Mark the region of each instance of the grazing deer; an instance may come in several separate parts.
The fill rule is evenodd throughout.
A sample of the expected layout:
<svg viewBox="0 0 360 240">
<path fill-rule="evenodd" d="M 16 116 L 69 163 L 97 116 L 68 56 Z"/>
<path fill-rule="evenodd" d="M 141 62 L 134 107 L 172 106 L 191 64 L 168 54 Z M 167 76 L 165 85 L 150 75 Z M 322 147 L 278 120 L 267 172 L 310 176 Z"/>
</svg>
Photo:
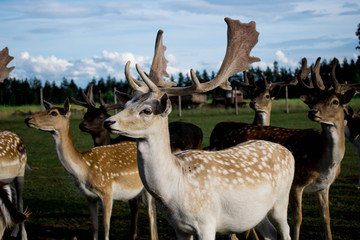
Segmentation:
<svg viewBox="0 0 360 240">
<path fill-rule="evenodd" d="M 25 119 L 26 124 L 30 127 L 45 131 L 50 132 L 55 142 L 56 150 L 59 160 L 64 167 L 76 181 L 76 185 L 81 191 L 87 199 L 92 219 L 93 229 L 93 239 L 98 239 L 98 200 L 101 200 L 103 207 L 103 216 L 105 239 L 109 239 L 110 218 L 112 210 L 113 200 L 129 201 L 147 194 L 140 179 L 136 159 L 136 143 L 132 142 L 126 141 L 111 145 L 96 147 L 84 152 L 79 151 L 73 143 L 70 128 L 70 118 L 71 114 L 69 100 L 65 99 L 64 107 L 52 107 L 52 105 L 44 101 L 44 104 L 47 110 L 33 115 Z M 151 239 L 157 239 L 157 232 L 155 219 L 156 215 L 153 211 L 154 203 L 149 196 L 148 203 L 151 232 Z M 131 236 L 131 240 L 136 238 L 136 233 Z"/>
<path fill-rule="evenodd" d="M 3 236 L 6 228 L 10 228 L 16 224 L 20 224 L 24 222 L 29 216 L 30 212 L 26 211 L 23 213 L 18 211 L 14 205 L 12 204 L 15 200 L 16 196 L 12 194 L 12 189 L 10 185 L 6 183 L 2 182 L 0 182 L 0 239 L 3 239 Z"/>
<path fill-rule="evenodd" d="M 140 175 L 145 187 L 156 200 L 165 217 L 174 228 L 178 239 L 193 239 L 193 235 L 197 235 L 199 239 L 215 239 L 216 232 L 225 233 L 243 232 L 259 224 L 268 213 L 272 218 L 283 239 L 290 239 L 287 215 L 288 196 L 293 177 L 294 165 L 294 159 L 290 152 L 280 145 L 265 141 L 251 141 L 226 150 L 220 151 L 189 150 L 171 154 L 168 125 L 168 116 L 171 111 L 171 104 L 169 96 L 190 94 L 209 91 L 219 86 L 225 89 L 229 89 L 230 85 L 227 79 L 234 73 L 248 69 L 252 63 L 260 59 L 248 55 L 257 41 L 258 33 L 255 29 L 255 21 L 245 24 L 229 18 L 225 18 L 228 28 L 228 42 L 226 54 L 217 76 L 212 81 L 200 84 L 193 70 L 191 70 L 193 85 L 189 87 L 158 88 L 137 65 L 137 70 L 145 84 L 138 85 L 129 75 L 129 61 L 125 69 L 127 79 L 135 91 L 134 97 L 126 103 L 124 110 L 104 121 L 106 125 L 114 134 L 123 134 L 137 139 L 138 153 L 138 166 Z"/>
<path fill-rule="evenodd" d="M 26 165 L 27 161 L 27 157 L 26 148 L 24 143 L 20 137 L 16 134 L 9 131 L 0 131 L 0 182 L 8 184 L 14 182 L 15 187 L 16 191 L 16 195 L 13 199 L 13 203 L 17 206 L 18 211 L 23 212 L 23 199 L 22 195 L 24 186 L 24 178 Z M 9 73 L 15 68 L 13 67 L 8 68 L 7 65 L 13 58 L 12 56 L 9 56 L 9 51 L 7 47 L 0 51 L 0 82 L 9 77 Z M 25 228 L 24 223 L 19 222 L 20 226 L 16 224 L 11 234 L 12 237 L 16 237 L 19 235 L 20 239 L 27 239 L 27 234 Z M 11 223 L 5 223 L 5 225 L 11 225 Z"/>
<path fill-rule="evenodd" d="M 360 166 L 360 110 L 356 113 L 354 113 L 352 108 L 348 107 L 345 111 L 345 121 L 346 119 L 345 134 L 346 138 L 354 145 L 358 152 L 359 160 L 359 168 Z M 360 189 L 360 174 L 359 176 L 359 181 L 358 179 L 357 189 Z"/>
<path fill-rule="evenodd" d="M 295 174 L 290 195 L 290 202 L 295 223 L 293 239 L 299 239 L 300 227 L 302 219 L 301 205 L 303 192 L 307 192 L 316 194 L 320 211 L 324 226 L 326 239 L 332 239 L 330 227 L 330 220 L 328 196 L 330 187 L 340 172 L 340 164 L 345 152 L 344 119 L 344 107 L 351 99 L 359 86 L 350 84 L 339 84 L 335 77 L 336 62 L 333 66 L 331 75 L 334 87 L 330 89 L 326 89 L 320 75 L 320 58 L 318 58 L 315 67 L 307 68 L 307 64 L 305 57 L 302 62 L 302 66 L 296 77 L 300 84 L 304 86 L 308 89 L 308 95 L 301 98 L 310 108 L 308 115 L 310 119 L 321 124 L 322 131 L 311 129 L 289 129 L 277 127 L 265 126 L 254 126 L 249 124 L 245 127 L 235 128 L 222 137 L 220 141 L 215 142 L 210 139 L 210 147 L 217 150 L 227 148 L 252 139 L 261 139 L 279 143 L 288 148 L 293 154 L 295 158 Z M 306 84 L 304 80 L 310 72 L 312 77 L 310 84 Z"/>
</svg>

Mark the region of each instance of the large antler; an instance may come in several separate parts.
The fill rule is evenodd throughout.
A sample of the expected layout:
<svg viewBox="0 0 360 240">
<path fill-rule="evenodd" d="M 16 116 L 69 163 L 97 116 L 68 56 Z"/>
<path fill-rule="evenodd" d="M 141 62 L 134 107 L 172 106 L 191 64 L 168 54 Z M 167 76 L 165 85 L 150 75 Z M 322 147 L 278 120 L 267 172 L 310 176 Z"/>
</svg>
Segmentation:
<svg viewBox="0 0 360 240">
<path fill-rule="evenodd" d="M 224 89 L 230 90 L 231 88 L 228 78 L 232 75 L 238 72 L 244 71 L 250 68 L 250 64 L 261 60 L 258 58 L 249 56 L 250 52 L 257 42 L 259 33 L 256 30 L 256 22 L 242 23 L 238 20 L 233 20 L 229 18 L 224 18 L 228 26 L 228 33 L 227 48 L 225 56 L 221 66 L 217 75 L 214 79 L 208 82 L 201 84 L 192 68 L 190 72 L 193 83 L 191 86 L 187 87 L 157 88 L 155 84 L 152 83 L 148 76 L 136 65 L 137 70 L 141 77 L 152 91 L 162 91 L 167 93 L 171 96 L 188 95 L 195 93 L 201 93 L 209 91 L 219 86 Z M 128 62 L 125 69 L 125 74 L 131 86 L 136 90 L 142 91 L 144 87 L 135 82 L 130 82 L 133 80 L 128 71 L 129 62 Z"/>
<path fill-rule="evenodd" d="M 335 59 L 335 60 L 332 67 L 331 75 L 331 79 L 336 92 L 343 94 L 348 91 L 348 90 L 353 89 L 359 90 L 360 88 L 360 84 L 356 83 L 347 84 L 349 83 L 345 82 L 344 84 L 340 84 L 337 80 L 335 74 L 335 70 L 338 63 L 337 59 Z"/>
<path fill-rule="evenodd" d="M 116 103 L 112 104 L 106 104 L 102 97 L 101 91 L 99 91 L 99 99 L 101 106 L 101 108 L 105 109 L 107 111 L 115 109 L 123 108 L 124 106 L 125 105 L 121 103 L 117 104 Z"/>
<path fill-rule="evenodd" d="M 9 73 L 16 67 L 13 66 L 9 68 L 7 68 L 7 64 L 15 57 L 9 56 L 9 51 L 7 47 L 6 47 L 1 51 L 0 52 L 0 83 L 2 82 L 9 77 Z"/>
<path fill-rule="evenodd" d="M 93 96 L 93 87 L 95 83 L 95 81 L 92 81 L 89 85 L 87 95 L 82 88 L 81 91 L 83 98 L 86 102 L 82 102 L 77 100 L 73 97 L 71 96 L 72 101 L 76 104 L 87 108 L 94 108 L 96 107 L 95 102 Z"/>
</svg>

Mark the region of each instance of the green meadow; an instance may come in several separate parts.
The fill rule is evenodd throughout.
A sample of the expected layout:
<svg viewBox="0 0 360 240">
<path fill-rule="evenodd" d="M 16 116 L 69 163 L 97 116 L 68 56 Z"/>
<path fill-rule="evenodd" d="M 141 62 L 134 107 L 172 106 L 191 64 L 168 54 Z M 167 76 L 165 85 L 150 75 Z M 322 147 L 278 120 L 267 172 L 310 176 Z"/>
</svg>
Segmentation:
<svg viewBox="0 0 360 240">
<path fill-rule="evenodd" d="M 32 170 L 26 172 L 25 178 L 24 201 L 24 206 L 29 208 L 32 213 L 26 224 L 29 239 L 86 239 L 91 239 L 91 222 L 86 200 L 75 187 L 73 180 L 60 164 L 57 158 L 53 140 L 50 133 L 39 131 L 28 127 L 23 123 L 26 114 L 40 110 L 40 106 L 26 106 L 16 107 L 0 106 L 0 129 L 13 131 L 19 135 L 25 142 L 28 154 L 28 163 Z M 339 177 L 332 186 L 330 192 L 330 208 L 333 239 L 358 239 L 360 235 L 360 191 L 355 188 L 360 173 L 358 157 L 356 149 L 347 140 L 345 157 L 342 162 L 342 170 Z M 254 113 L 250 108 L 240 108 L 237 116 L 233 108 L 211 108 L 207 106 L 200 106 L 196 109 L 182 111 L 182 117 L 178 117 L 178 109 L 175 105 L 168 121 L 183 121 L 193 123 L 201 127 L 204 133 L 203 147 L 207 146 L 212 129 L 219 121 L 235 121 L 252 122 Z M 290 99 L 289 104 L 289 113 L 285 113 L 285 100 L 274 100 L 271 118 L 271 125 L 292 128 L 315 128 L 320 129 L 320 125 L 307 119 L 307 106 L 299 100 Z M 303 222 L 300 235 L 302 239 L 324 239 L 324 233 L 315 198 L 312 194 L 304 194 L 303 203 Z M 115 202 L 111 222 L 110 239 L 127 239 L 130 226 L 130 212 L 127 202 Z M 82 118 L 82 108 L 78 106 L 72 106 L 74 112 L 71 117 L 71 127 L 74 143 L 80 150 L 86 150 L 91 148 L 93 143 L 90 135 L 80 131 L 78 126 Z M 138 224 L 138 239 L 150 239 L 149 224 L 146 207 L 142 204 Z M 175 233 L 164 218 L 158 212 L 158 231 L 160 239 L 175 239 Z M 356 98 L 351 101 L 350 105 L 356 111 L 360 109 L 360 99 Z M 103 236 L 102 227 L 102 219 L 100 214 L 100 240 Z M 291 212 L 289 209 L 289 222 L 292 226 Z M 245 239 L 245 234 L 239 234 L 239 239 Z M 216 239 L 227 239 L 225 235 Z"/>
</svg>

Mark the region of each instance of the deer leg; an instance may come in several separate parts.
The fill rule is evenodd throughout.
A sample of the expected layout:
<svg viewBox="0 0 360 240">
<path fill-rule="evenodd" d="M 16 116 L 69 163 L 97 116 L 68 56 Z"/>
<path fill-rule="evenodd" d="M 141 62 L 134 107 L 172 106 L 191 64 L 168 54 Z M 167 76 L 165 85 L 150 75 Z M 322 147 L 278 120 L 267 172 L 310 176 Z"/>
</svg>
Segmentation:
<svg viewBox="0 0 360 240">
<path fill-rule="evenodd" d="M 238 237 L 237 239 L 236 234 L 229 234 L 228 238 L 229 236 L 229 240 L 238 240 Z"/>
<path fill-rule="evenodd" d="M 92 222 L 93 232 L 93 240 L 97 240 L 98 238 L 99 225 L 98 224 L 98 199 L 92 198 L 87 198 L 88 201 L 88 205 L 90 212 Z"/>
<path fill-rule="evenodd" d="M 109 240 L 110 221 L 111 218 L 113 201 L 111 196 L 106 196 L 102 198 L 103 210 L 103 220 L 104 230 L 105 240 Z"/>
<path fill-rule="evenodd" d="M 325 232 L 325 239 L 330 240 L 332 240 L 332 237 L 330 225 L 330 221 L 329 202 L 329 189 L 325 189 L 316 193 L 317 199 L 321 217 L 323 221 L 323 225 Z"/>
<path fill-rule="evenodd" d="M 157 226 L 157 222 L 156 207 L 155 200 L 147 191 L 146 193 L 147 204 L 148 208 L 148 212 L 150 223 L 151 239 L 153 240 L 157 240 L 158 238 Z"/>
<path fill-rule="evenodd" d="M 305 188 L 299 187 L 292 187 L 289 198 L 293 216 L 294 226 L 292 238 L 294 240 L 299 240 L 300 231 L 300 227 L 302 222 L 302 201 L 303 189 Z"/>
<path fill-rule="evenodd" d="M 269 220 L 268 217 L 265 217 L 261 222 L 252 229 L 250 231 L 251 239 L 258 240 L 258 235 L 257 237 L 256 231 L 258 231 L 263 238 L 267 240 L 268 239 L 276 239 L 277 237 L 277 231 L 273 225 Z"/>
<path fill-rule="evenodd" d="M 16 191 L 16 198 L 13 199 L 16 200 L 14 203 L 16 206 L 18 211 L 22 213 L 24 212 L 23 207 L 23 200 L 22 196 L 24 185 L 24 176 L 19 176 L 14 179 L 14 183 Z M 27 239 L 27 234 L 26 232 L 24 223 L 22 223 L 14 226 L 14 228 L 11 234 L 11 237 L 18 237 L 18 239 L 25 240 Z M 20 229 L 20 233 L 19 231 Z"/>
<path fill-rule="evenodd" d="M 140 200 L 139 198 L 135 198 L 128 201 L 129 202 L 131 218 L 130 236 L 130 239 L 136 239 L 137 235 L 137 224 L 139 208 Z"/>
<path fill-rule="evenodd" d="M 285 199 L 278 200 L 275 204 L 273 208 L 269 213 L 269 217 L 273 220 L 273 223 L 278 231 L 280 235 L 280 238 L 286 240 L 291 240 L 290 233 L 290 228 L 287 221 L 288 199 L 289 198 L 285 198 Z"/>
<path fill-rule="evenodd" d="M 176 237 L 177 240 L 192 240 L 194 239 L 193 235 L 186 233 L 178 229 L 175 229 Z"/>
</svg>

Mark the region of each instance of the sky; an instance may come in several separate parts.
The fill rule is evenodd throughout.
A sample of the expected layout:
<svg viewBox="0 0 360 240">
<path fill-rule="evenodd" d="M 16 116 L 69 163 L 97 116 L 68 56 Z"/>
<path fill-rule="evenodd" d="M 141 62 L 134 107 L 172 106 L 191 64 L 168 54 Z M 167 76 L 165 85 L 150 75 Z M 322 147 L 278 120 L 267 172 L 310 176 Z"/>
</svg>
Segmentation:
<svg viewBox="0 0 360 240">
<path fill-rule="evenodd" d="M 293 69 L 300 67 L 301 58 L 306 57 L 310 65 L 319 57 L 329 60 L 335 57 L 342 61 L 345 57 L 347 60 L 356 59 L 360 51 L 355 49 L 360 43 L 355 33 L 360 22 L 360 2 L 356 0 L 276 0 L 272 1 L 264 0 L 167 0 L 95 1 L 73 0 L 0 0 L 0 49 L 8 46 L 10 55 L 16 58 L 7 66 L 16 66 L 10 76 L 20 79 L 35 78 L 60 84 L 63 78 L 73 79 L 78 86 L 84 87 L 94 78 L 98 80 L 110 76 L 119 80 L 124 79 L 124 65 L 130 59 L 132 76 L 137 76 L 134 67 L 136 62 L 145 72 L 149 71 L 153 57 L 156 34 L 160 28 L 164 31 L 163 42 L 167 49 L 164 56 L 168 59 L 167 72 L 176 78 L 179 72 L 187 74 L 191 68 L 201 72 L 205 69 L 209 73 L 218 71 L 226 51 L 227 26 L 223 18 L 228 17 L 245 22 L 255 21 L 257 30 L 260 34 L 258 43 L 251 52 L 252 56 L 259 57 L 262 61 L 251 65 L 260 68 L 272 67 L 275 60 L 281 67 Z"/>
</svg>

